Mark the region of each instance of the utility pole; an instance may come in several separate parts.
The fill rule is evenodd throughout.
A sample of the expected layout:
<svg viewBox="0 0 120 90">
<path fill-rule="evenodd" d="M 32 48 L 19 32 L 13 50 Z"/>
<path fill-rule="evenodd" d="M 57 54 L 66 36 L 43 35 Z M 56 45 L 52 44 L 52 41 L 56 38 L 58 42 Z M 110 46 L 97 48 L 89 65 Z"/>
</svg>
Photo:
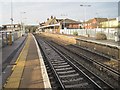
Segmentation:
<svg viewBox="0 0 120 90">
<path fill-rule="evenodd" d="M 86 36 L 88 34 L 87 31 L 87 29 L 85 27 L 86 22 L 85 24 L 86 16 L 86 7 L 91 7 L 91 5 L 85 5 L 87 4 L 83 5 L 82 4 L 79 6 L 84 7 L 84 17 L 85 15 L 84 20 L 84 29 L 86 29 Z"/>
</svg>

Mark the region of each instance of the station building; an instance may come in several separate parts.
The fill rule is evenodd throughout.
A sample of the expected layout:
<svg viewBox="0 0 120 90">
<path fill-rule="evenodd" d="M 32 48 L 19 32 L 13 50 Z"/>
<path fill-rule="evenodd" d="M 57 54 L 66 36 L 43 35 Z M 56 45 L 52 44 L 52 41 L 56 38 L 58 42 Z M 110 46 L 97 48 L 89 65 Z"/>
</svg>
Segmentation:
<svg viewBox="0 0 120 90">
<path fill-rule="evenodd" d="M 81 24 L 81 22 L 66 18 L 67 19 L 58 19 L 55 17 L 51 16 L 51 17 L 46 20 L 48 21 L 39 24 L 39 30 L 45 32 L 58 33 L 60 33 L 60 30 L 65 28 L 68 29 L 80 29 L 81 27 L 82 22 Z"/>
</svg>

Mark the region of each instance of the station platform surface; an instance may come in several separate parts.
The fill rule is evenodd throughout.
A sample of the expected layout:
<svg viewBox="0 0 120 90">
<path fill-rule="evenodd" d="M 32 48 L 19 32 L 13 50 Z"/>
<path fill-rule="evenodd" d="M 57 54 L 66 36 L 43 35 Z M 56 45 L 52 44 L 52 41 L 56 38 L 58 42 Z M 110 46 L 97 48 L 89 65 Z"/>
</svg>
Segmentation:
<svg viewBox="0 0 120 90">
<path fill-rule="evenodd" d="M 119 48 L 120 50 L 120 41 L 118 42 L 116 42 L 116 41 L 112 39 L 111 41 L 111 39 L 103 40 L 96 40 L 95 37 L 89 37 L 80 35 L 78 36 L 65 34 L 59 34 L 53 33 L 48 33 L 44 32 L 44 34 L 42 31 L 41 35 L 42 34 L 50 36 L 48 35 L 51 34 L 50 38 L 52 35 L 56 35 L 57 37 L 61 37 L 66 36 L 71 39 L 73 39 L 73 38 L 78 40 L 82 40 L 90 42 L 92 42 L 96 43 L 110 46 Z"/>
<path fill-rule="evenodd" d="M 51 87 L 47 73 L 42 57 L 40 50 L 38 46 L 35 38 L 32 34 L 28 34 L 27 40 L 18 58 L 17 59 L 16 63 L 18 63 L 13 67 L 13 71 L 6 84 L 4 87 L 4 89 L 16 88 L 17 90 L 18 88 L 21 89 L 26 88 L 31 89 L 32 87 L 32 89 L 36 88 L 40 89 L 39 88 L 43 89 L 47 88 L 51 88 Z"/>
<path fill-rule="evenodd" d="M 9 60 L 9 58 L 15 50 L 17 50 L 22 44 L 26 37 L 26 35 L 22 37 L 21 37 L 15 41 L 14 42 L 12 45 L 8 45 L 0 49 L 2 49 L 2 63 L 4 63 L 8 58 Z"/>
<path fill-rule="evenodd" d="M 96 43 L 110 46 L 119 48 L 120 50 L 120 42 L 115 42 L 115 40 L 109 40 L 111 39 L 105 40 L 96 40 L 95 37 L 85 37 L 81 36 L 76 39 L 78 40 L 83 40 L 92 42 Z"/>
<path fill-rule="evenodd" d="M 3 86 L 6 82 L 6 81 L 10 74 L 11 74 L 13 65 L 14 65 L 17 58 L 25 43 L 26 37 L 27 39 L 27 34 L 23 36 L 14 41 L 15 42 L 11 45 L 6 45 L 5 47 L 1 48 L 1 53 L 2 57 L 1 55 L 2 60 L 1 58 L 2 67 L 0 68 L 2 68 L 1 73 L 2 71 L 2 84 Z"/>
<path fill-rule="evenodd" d="M 96 40 L 95 37 L 91 37 L 83 36 L 82 35 L 76 36 L 64 34 L 65 36 L 72 37 L 78 40 L 82 40 L 90 42 L 92 42 L 96 43 L 110 46 L 114 47 L 118 47 L 116 48 L 120 49 L 120 41 L 116 42 L 116 41 L 112 39 L 102 40 Z"/>
</svg>

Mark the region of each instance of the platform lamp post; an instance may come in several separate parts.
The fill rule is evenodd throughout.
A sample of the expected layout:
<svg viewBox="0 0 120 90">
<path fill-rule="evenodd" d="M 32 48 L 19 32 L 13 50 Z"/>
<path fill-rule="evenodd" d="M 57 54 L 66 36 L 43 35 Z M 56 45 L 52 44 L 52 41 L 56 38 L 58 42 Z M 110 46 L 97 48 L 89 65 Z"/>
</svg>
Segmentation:
<svg viewBox="0 0 120 90">
<path fill-rule="evenodd" d="M 83 5 L 82 4 L 79 6 L 84 7 L 84 17 L 85 15 L 84 20 L 84 28 L 86 31 L 86 36 L 88 34 L 87 31 L 87 29 L 85 27 L 86 22 L 85 24 L 86 16 L 86 7 L 91 7 L 91 5 L 85 5 L 87 4 Z"/>
<path fill-rule="evenodd" d="M 64 27 L 64 32 L 66 27 L 65 20 L 66 18 L 64 18 L 64 23 L 63 21 Z M 66 14 L 62 14 L 60 15 L 66 17 L 68 15 Z"/>
<path fill-rule="evenodd" d="M 12 27 L 13 23 L 13 5 L 12 0 L 11 1 L 11 19 L 10 17 L 11 23 L 11 30 L 13 31 Z"/>
<path fill-rule="evenodd" d="M 9 38 L 8 36 L 9 40 L 9 45 L 12 45 L 13 41 L 14 43 L 13 31 L 14 31 L 13 28 L 14 28 L 13 23 L 13 4 L 12 0 L 11 1 L 11 19 L 10 17 L 11 23 L 11 32 L 9 34 Z"/>
<path fill-rule="evenodd" d="M 97 26 L 95 30 L 95 34 L 97 32 L 96 29 L 98 29 L 99 25 L 98 17 L 98 13 L 96 13 L 97 17 L 96 18 L 96 26 Z"/>
<path fill-rule="evenodd" d="M 21 24 L 22 28 L 21 29 L 22 35 L 25 34 L 25 27 L 23 19 L 27 19 L 25 18 L 23 18 L 23 14 L 27 13 L 26 12 L 22 12 L 20 13 L 21 15 Z"/>
</svg>

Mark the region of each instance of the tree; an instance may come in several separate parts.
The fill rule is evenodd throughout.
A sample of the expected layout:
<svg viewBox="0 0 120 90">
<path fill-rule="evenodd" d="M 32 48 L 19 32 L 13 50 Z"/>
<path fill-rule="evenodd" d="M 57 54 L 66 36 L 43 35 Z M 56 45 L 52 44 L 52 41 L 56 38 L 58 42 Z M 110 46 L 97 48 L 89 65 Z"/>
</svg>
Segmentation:
<svg viewBox="0 0 120 90">
<path fill-rule="evenodd" d="M 30 31 L 28 32 L 35 32 L 38 27 L 36 24 L 36 26 L 30 25 L 25 26 L 25 29 Z"/>
</svg>

